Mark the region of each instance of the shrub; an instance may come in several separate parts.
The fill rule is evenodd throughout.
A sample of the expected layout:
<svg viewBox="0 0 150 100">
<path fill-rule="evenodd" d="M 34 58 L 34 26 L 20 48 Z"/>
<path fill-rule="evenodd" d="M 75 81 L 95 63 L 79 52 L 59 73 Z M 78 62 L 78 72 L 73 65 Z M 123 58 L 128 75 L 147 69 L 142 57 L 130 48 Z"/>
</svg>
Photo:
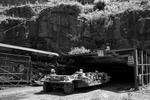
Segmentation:
<svg viewBox="0 0 150 100">
<path fill-rule="evenodd" d="M 71 55 L 77 54 L 88 53 L 90 52 L 90 50 L 85 48 L 83 45 L 81 48 L 77 47 L 72 48 L 70 52 L 68 53 Z"/>
</svg>

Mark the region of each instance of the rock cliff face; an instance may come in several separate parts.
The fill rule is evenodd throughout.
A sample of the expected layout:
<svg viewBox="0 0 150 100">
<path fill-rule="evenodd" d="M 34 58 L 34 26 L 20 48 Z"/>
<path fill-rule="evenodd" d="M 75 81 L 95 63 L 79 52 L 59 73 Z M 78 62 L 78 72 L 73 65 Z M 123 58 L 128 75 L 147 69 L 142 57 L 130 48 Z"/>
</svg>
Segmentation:
<svg viewBox="0 0 150 100">
<path fill-rule="evenodd" d="M 33 18 L 36 14 L 34 10 L 30 7 L 26 6 L 21 6 L 23 7 L 18 7 L 10 8 L 9 10 L 5 10 L 1 13 L 0 18 L 3 19 L 0 24 L 0 41 L 4 43 L 9 44 L 20 46 L 30 47 L 32 42 L 30 41 L 33 40 L 29 38 L 34 35 L 35 35 L 34 37 L 36 36 L 35 33 L 37 34 L 36 31 L 37 27 L 36 26 L 38 25 L 34 23 L 37 23 L 35 17 L 33 20 L 32 16 Z"/>
<path fill-rule="evenodd" d="M 112 15 L 102 18 L 99 19 L 95 21 L 90 22 L 88 19 L 88 21 L 91 25 L 89 29 L 91 35 L 89 35 L 94 42 L 95 42 L 97 46 L 102 46 L 101 41 L 103 41 L 102 43 L 106 45 L 108 44 L 113 49 L 127 48 L 134 47 L 147 48 L 149 44 L 149 37 L 150 39 L 149 28 L 150 28 L 148 24 L 150 20 L 149 21 L 150 11 L 148 10 L 134 10 L 128 11 L 128 10 L 124 12 L 119 14 L 117 14 L 112 16 Z"/>
<path fill-rule="evenodd" d="M 78 16 L 80 12 L 80 6 L 72 5 L 73 6 L 69 5 L 70 4 L 64 6 L 63 3 L 62 5 L 51 7 L 43 10 L 39 15 L 38 21 L 39 25 L 38 37 L 39 37 L 44 40 L 47 44 L 47 49 L 50 50 L 55 48 L 55 50 L 61 50 L 66 51 L 64 50 L 70 49 L 71 46 L 73 46 L 73 42 L 71 42 L 74 36 L 78 36 L 79 32 L 80 34 L 81 29 L 79 25 Z"/>
<path fill-rule="evenodd" d="M 12 8 L 3 12 L 7 16 L 17 17 L 19 19 L 13 18 L 8 18 L 0 23 L 0 28 L 1 34 L 0 38 L 0 42 L 10 44 L 24 46 L 44 50 L 52 51 L 60 53 L 66 53 L 71 50 L 72 47 L 76 47 L 85 46 L 85 48 L 93 50 L 98 48 L 105 49 L 108 44 L 111 49 L 117 49 L 133 47 L 140 47 L 148 50 L 150 47 L 150 24 L 149 26 L 150 20 L 150 13 L 149 6 L 140 6 L 139 4 L 137 8 L 131 7 L 133 8 L 128 8 L 122 11 L 116 11 L 106 12 L 107 8 L 103 11 L 93 11 L 93 6 L 87 7 L 87 5 L 83 5 L 79 3 L 61 3 L 63 4 L 58 4 L 45 7 L 40 13 L 34 12 L 37 11 L 33 7 L 29 7 L 25 6 Z M 12 29 L 4 32 L 3 31 L 11 28 L 19 24 L 22 24 Z M 111 9 L 116 9 L 115 7 Z M 117 9 L 119 8 L 117 5 Z"/>
</svg>

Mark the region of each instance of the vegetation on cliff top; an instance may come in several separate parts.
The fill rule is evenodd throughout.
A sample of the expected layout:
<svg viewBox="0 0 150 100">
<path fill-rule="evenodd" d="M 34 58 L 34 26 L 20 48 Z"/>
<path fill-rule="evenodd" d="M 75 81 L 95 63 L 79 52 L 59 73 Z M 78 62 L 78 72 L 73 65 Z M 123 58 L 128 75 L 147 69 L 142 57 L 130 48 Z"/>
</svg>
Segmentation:
<svg viewBox="0 0 150 100">
<path fill-rule="evenodd" d="M 150 10 L 150 1 L 144 2 L 142 1 L 144 0 L 129 0 L 129 2 L 125 1 L 127 0 L 121 0 L 126 2 L 116 2 L 117 0 L 114 2 L 110 2 L 110 0 L 94 0 L 97 1 L 92 4 L 88 4 L 88 3 L 83 5 L 81 2 L 76 2 L 81 0 L 49 0 L 51 1 L 45 4 L 41 4 L 37 3 L 38 4 L 30 4 L 22 5 L 15 7 L 17 6 L 1 6 L 0 9 L 1 14 L 0 15 L 2 15 L 2 11 L 3 13 L 6 9 L 7 11 L 18 7 L 18 8 L 27 6 L 32 8 L 32 9 L 38 13 L 41 13 L 42 10 L 47 8 L 50 7 L 55 9 L 61 7 L 59 8 L 68 9 L 70 7 L 75 10 L 77 8 L 80 13 L 79 18 L 83 17 L 88 20 L 95 20 L 112 15 L 114 15 L 122 13 L 126 11 L 143 10 Z M 95 6 L 104 6 L 104 9 L 100 10 L 99 9 L 95 9 Z M 98 3 L 102 3 L 100 2 L 105 3 L 105 6 L 100 4 L 101 5 L 97 5 Z M 108 2 L 105 2 L 106 1 Z"/>
<path fill-rule="evenodd" d="M 93 21 L 91 20 L 96 20 L 106 17 L 110 16 L 114 16 L 118 14 L 123 13 L 126 11 L 131 11 L 146 10 L 150 10 L 150 2 L 148 2 L 142 5 L 142 2 L 140 2 L 137 0 L 138 1 L 124 2 L 113 2 L 107 3 L 105 7 L 104 6 L 104 10 L 96 10 L 92 12 L 87 13 L 83 13 L 82 12 L 81 17 L 83 17 L 88 20 Z"/>
</svg>

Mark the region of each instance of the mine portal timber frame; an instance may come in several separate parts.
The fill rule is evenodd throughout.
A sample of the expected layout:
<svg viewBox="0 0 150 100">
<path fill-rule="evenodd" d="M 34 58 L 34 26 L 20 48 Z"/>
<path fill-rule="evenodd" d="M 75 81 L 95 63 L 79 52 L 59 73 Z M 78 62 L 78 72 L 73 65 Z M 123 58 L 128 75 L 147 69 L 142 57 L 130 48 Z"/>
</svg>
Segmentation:
<svg viewBox="0 0 150 100">
<path fill-rule="evenodd" d="M 146 85 L 150 83 L 150 55 L 148 55 L 144 50 L 140 50 L 136 49 L 134 51 L 134 72 L 135 76 L 134 74 L 135 78 L 135 89 L 138 89 L 138 86 L 140 85 L 144 86 L 142 85 Z"/>
<path fill-rule="evenodd" d="M 139 89 L 139 85 L 140 86 L 148 85 L 150 82 L 150 54 L 148 54 L 145 50 L 138 48 L 130 48 L 126 49 L 114 50 L 109 50 L 112 52 L 120 54 L 118 55 L 122 54 L 124 56 L 129 56 L 129 54 L 133 56 L 133 63 L 134 64 L 130 65 L 134 67 L 134 87 L 137 91 Z M 128 52 L 127 54 L 125 53 Z"/>
</svg>

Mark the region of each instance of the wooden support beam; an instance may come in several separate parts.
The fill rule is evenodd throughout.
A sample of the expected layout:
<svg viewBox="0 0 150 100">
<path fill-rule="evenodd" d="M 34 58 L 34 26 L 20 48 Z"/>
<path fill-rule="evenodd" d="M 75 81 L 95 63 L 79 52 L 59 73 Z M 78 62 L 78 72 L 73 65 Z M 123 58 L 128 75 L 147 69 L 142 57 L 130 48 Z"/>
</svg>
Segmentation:
<svg viewBox="0 0 150 100">
<path fill-rule="evenodd" d="M 139 64 L 136 66 L 140 66 L 145 65 L 150 66 L 150 64 Z"/>
<path fill-rule="evenodd" d="M 138 79 L 138 65 L 137 67 L 138 61 L 138 56 L 137 49 L 134 49 L 134 86 L 135 90 L 136 90 L 140 89 L 138 87 L 139 82 Z"/>
<path fill-rule="evenodd" d="M 150 65 L 148 65 L 148 73 L 150 73 Z M 148 83 L 150 83 L 150 75 L 148 75 Z M 150 63 L 150 58 L 148 56 L 148 63 Z"/>
<path fill-rule="evenodd" d="M 147 64 L 149 64 L 149 57 L 147 55 Z M 149 65 L 147 65 L 147 73 L 149 73 Z M 148 84 L 149 82 L 149 74 L 147 77 L 148 79 Z"/>
<path fill-rule="evenodd" d="M 148 62 L 150 65 L 150 58 L 148 58 Z M 148 66 L 149 67 L 148 70 L 150 74 L 150 67 L 150 66 Z M 149 76 L 149 84 L 150 82 L 150 75 Z"/>
<path fill-rule="evenodd" d="M 145 61 L 146 64 L 148 63 L 147 58 L 148 60 L 147 55 L 146 53 L 145 55 L 145 59 L 146 63 Z M 148 84 L 148 75 L 146 75 L 146 84 Z M 148 74 L 148 66 L 146 65 L 146 74 Z"/>
<path fill-rule="evenodd" d="M 150 73 L 146 73 L 148 74 L 143 74 L 143 76 L 150 75 Z M 140 76 L 139 74 L 138 76 Z"/>
<path fill-rule="evenodd" d="M 144 59 L 143 50 L 142 50 L 140 55 L 141 59 L 142 68 L 141 75 L 142 73 L 141 81 L 142 87 L 144 84 L 144 78 L 143 73 L 144 75 L 143 71 L 144 73 L 144 68 L 143 63 Z"/>
</svg>

